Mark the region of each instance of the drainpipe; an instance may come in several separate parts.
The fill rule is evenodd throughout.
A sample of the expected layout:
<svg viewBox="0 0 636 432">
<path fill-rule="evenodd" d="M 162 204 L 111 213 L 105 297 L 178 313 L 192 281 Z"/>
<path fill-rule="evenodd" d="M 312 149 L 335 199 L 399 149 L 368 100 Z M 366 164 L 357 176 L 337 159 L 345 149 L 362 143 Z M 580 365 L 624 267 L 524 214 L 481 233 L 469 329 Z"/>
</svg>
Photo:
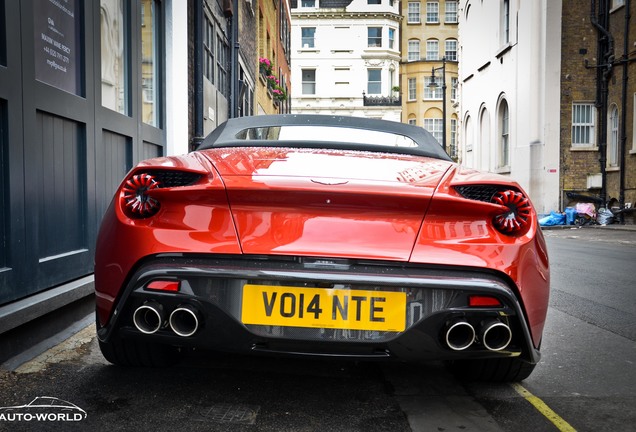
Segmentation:
<svg viewBox="0 0 636 432">
<path fill-rule="evenodd" d="M 602 184 L 600 197 L 604 206 L 607 204 L 607 175 L 606 171 L 607 157 L 607 135 L 608 83 L 612 73 L 612 69 L 614 46 L 614 40 L 611 34 L 607 29 L 608 21 L 609 6 L 607 0 L 599 2 L 599 7 L 603 12 L 603 23 L 599 23 L 597 16 L 596 0 L 592 0 L 591 5 L 591 24 L 597 29 L 599 33 L 597 46 L 598 56 L 602 63 L 597 70 L 597 98 L 596 105 L 599 110 L 599 128 L 598 132 L 599 154 L 599 160 L 602 179 Z M 601 15 L 600 10 L 598 15 Z"/>
<path fill-rule="evenodd" d="M 228 20 L 231 28 L 230 35 L 230 46 L 232 47 L 231 56 L 230 90 L 229 118 L 234 118 L 239 117 L 239 77 L 239 51 L 240 47 L 239 40 L 239 17 L 238 0 L 232 0 L 232 13 Z M 229 14 L 226 10 L 226 16 Z"/>
<path fill-rule="evenodd" d="M 192 147 L 194 151 L 200 146 L 204 138 L 203 115 L 203 12 L 203 0 L 194 0 L 194 75 L 193 79 L 194 83 L 194 105 L 193 109 L 194 123 L 194 135 L 192 141 Z"/>
<path fill-rule="evenodd" d="M 625 7 L 624 40 L 624 49 L 622 62 L 623 68 L 623 75 L 621 95 L 622 99 L 621 116 L 621 138 L 619 150 L 619 205 L 620 209 L 624 209 L 625 199 L 625 170 L 626 140 L 627 104 L 628 70 L 629 60 L 628 60 L 630 44 L 629 45 L 630 0 L 625 0 Z M 624 214 L 620 213 L 620 222 L 624 225 Z"/>
</svg>

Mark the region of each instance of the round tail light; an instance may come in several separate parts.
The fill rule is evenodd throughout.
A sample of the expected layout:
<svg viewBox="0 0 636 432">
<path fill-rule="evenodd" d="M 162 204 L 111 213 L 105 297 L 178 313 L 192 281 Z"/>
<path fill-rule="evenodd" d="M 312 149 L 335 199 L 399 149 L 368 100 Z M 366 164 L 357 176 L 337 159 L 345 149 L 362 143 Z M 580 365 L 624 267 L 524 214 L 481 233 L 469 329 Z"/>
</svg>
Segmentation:
<svg viewBox="0 0 636 432">
<path fill-rule="evenodd" d="M 157 213 L 160 207 L 160 203 L 154 198 L 148 195 L 148 191 L 161 187 L 153 176 L 148 174 L 136 174 L 126 181 L 122 190 L 123 196 L 124 207 L 129 216 L 139 218 L 144 218 L 152 216 Z"/>
<path fill-rule="evenodd" d="M 492 197 L 491 202 L 507 207 L 508 212 L 495 216 L 493 222 L 496 228 L 501 232 L 505 234 L 518 234 L 523 232 L 529 224 L 532 211 L 530 200 L 520 192 L 512 190 L 496 192 Z"/>
</svg>

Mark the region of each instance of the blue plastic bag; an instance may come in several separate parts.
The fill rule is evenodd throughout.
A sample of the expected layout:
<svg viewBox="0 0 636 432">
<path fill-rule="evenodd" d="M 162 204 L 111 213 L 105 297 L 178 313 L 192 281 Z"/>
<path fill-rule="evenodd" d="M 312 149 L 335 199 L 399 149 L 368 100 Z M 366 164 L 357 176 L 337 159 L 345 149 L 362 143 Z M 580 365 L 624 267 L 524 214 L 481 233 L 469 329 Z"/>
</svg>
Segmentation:
<svg viewBox="0 0 636 432">
<path fill-rule="evenodd" d="M 566 222 L 566 214 L 559 213 L 557 212 L 551 211 L 549 215 L 542 218 L 539 221 L 540 226 L 545 226 L 564 225 Z"/>
</svg>

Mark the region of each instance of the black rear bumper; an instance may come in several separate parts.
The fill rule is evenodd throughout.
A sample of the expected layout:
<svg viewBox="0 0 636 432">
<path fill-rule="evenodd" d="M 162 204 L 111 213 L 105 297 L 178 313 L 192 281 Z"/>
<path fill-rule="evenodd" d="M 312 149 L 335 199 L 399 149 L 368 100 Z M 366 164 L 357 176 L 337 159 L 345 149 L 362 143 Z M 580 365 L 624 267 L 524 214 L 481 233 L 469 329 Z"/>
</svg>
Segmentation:
<svg viewBox="0 0 636 432">
<path fill-rule="evenodd" d="M 368 359 L 441 360 L 518 356 L 530 363 L 538 363 L 541 354 L 533 346 L 525 316 L 515 288 L 498 275 L 480 270 L 431 267 L 387 262 L 318 258 L 246 256 L 193 256 L 178 254 L 164 254 L 149 258 L 139 265 L 119 297 L 109 323 L 98 331 L 99 340 L 107 343 L 111 337 L 137 338 L 171 345 L 234 352 L 306 356 L 337 356 Z M 407 293 L 406 330 L 399 332 L 369 331 L 244 324 L 241 320 L 241 291 L 246 283 L 332 288 L 336 286 L 352 290 L 398 291 Z M 477 328 L 485 321 L 493 319 L 505 322 L 510 328 L 513 336 L 510 344 L 503 350 L 491 351 L 477 340 L 469 348 L 459 351 L 449 349 L 442 336 L 449 323 L 459 319 L 468 321 Z M 192 306 L 199 312 L 200 326 L 192 336 L 182 337 L 174 333 L 166 323 L 154 334 L 144 334 L 135 327 L 131 316 L 138 307 L 148 301 L 159 303 L 167 313 L 184 304 Z M 476 294 L 493 296 L 501 300 L 503 307 L 467 307 L 467 296 Z M 164 292 L 150 291 L 145 288 L 148 282 L 159 280 L 181 280 L 180 292 Z"/>
</svg>

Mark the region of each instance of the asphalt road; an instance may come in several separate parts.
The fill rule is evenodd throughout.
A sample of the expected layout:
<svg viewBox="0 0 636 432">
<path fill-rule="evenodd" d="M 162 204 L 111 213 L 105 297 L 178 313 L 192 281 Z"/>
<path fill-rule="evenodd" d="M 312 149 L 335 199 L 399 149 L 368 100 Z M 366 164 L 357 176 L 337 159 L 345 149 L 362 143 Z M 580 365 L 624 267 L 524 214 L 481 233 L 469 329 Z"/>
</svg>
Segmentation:
<svg viewBox="0 0 636 432">
<path fill-rule="evenodd" d="M 591 431 L 635 431 L 636 381 L 636 319 L 636 232 L 586 228 L 575 230 L 546 230 L 552 269 L 552 297 L 542 349 L 542 360 L 531 377 L 518 386 L 459 383 L 440 364 L 396 365 L 268 359 L 198 353 L 172 369 L 117 368 L 106 363 L 98 351 L 92 325 L 40 356 L 11 371 L 0 370 L 0 406 L 23 405 L 37 397 L 50 396 L 69 401 L 85 411 L 88 417 L 78 422 L 3 421 L 0 413 L 0 430 L 100 430 L 269 431 L 549 431 L 568 430 Z"/>
</svg>

